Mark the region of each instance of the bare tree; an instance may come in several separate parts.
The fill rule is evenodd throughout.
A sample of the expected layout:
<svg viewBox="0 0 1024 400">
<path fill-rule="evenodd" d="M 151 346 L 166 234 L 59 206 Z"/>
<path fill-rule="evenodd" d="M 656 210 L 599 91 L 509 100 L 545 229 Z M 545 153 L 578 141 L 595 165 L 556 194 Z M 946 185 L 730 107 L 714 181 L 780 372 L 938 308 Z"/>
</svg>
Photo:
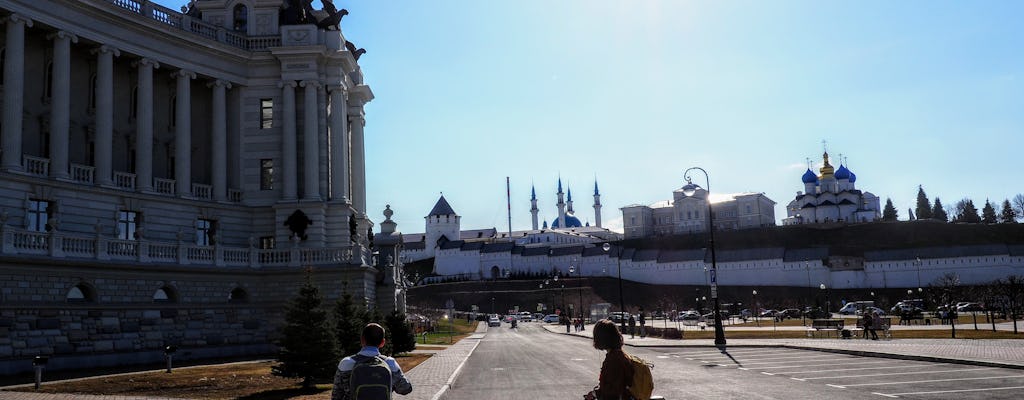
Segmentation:
<svg viewBox="0 0 1024 400">
<path fill-rule="evenodd" d="M 931 283 L 929 292 L 935 303 L 940 305 L 937 310 L 937 313 L 944 312 L 947 319 L 950 321 L 952 338 L 956 339 L 956 326 L 957 318 L 955 306 L 955 302 L 961 294 L 962 287 L 960 285 L 959 276 L 955 273 L 947 273 Z"/>
<path fill-rule="evenodd" d="M 1012 205 L 1015 211 L 1018 218 L 1024 218 L 1024 194 L 1018 194 L 1013 197 L 1012 201 Z"/>
<path fill-rule="evenodd" d="M 1024 302 L 1024 276 L 1016 275 L 1011 275 L 999 281 L 999 291 L 1005 306 L 1007 315 L 1013 322 L 1014 334 L 1018 333 L 1017 318 L 1021 311 L 1021 307 Z"/>
</svg>

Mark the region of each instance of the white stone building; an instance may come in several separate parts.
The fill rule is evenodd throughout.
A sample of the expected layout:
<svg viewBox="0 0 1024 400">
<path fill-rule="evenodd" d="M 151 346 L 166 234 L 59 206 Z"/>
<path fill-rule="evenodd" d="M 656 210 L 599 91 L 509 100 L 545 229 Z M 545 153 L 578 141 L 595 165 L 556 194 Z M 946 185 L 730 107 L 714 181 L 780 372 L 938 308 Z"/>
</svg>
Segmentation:
<svg viewBox="0 0 1024 400">
<path fill-rule="evenodd" d="M 701 232 L 707 231 L 707 204 L 708 192 L 702 188 L 698 188 L 695 192 L 689 195 L 681 188 L 674 191 L 672 200 L 661 201 L 650 205 L 635 204 L 622 207 L 624 234 L 627 239 Z M 714 213 L 715 230 L 731 230 L 755 228 L 775 225 L 774 208 L 776 203 L 762 193 L 739 193 L 727 195 L 719 200 L 712 197 L 711 206 Z"/>
<path fill-rule="evenodd" d="M 792 225 L 814 223 L 845 222 L 870 222 L 880 220 L 881 212 L 879 198 L 872 193 L 856 189 L 855 185 L 857 177 L 854 173 L 841 164 L 838 170 L 834 169 L 829 161 L 829 156 L 826 151 L 823 155 L 823 164 L 819 171 L 821 175 L 815 175 L 809 167 L 802 177 L 805 190 L 797 192 L 796 198 L 787 205 L 787 218 L 783 219 L 783 225 Z"/>
<path fill-rule="evenodd" d="M 387 310 L 403 306 L 398 263 L 376 266 L 368 248 L 364 146 L 365 105 L 374 98 L 357 61 L 364 52 L 346 39 L 337 23 L 344 13 L 302 9 L 298 0 L 203 0 L 191 2 L 180 13 L 145 0 L 20 0 L 0 2 L 3 110 L 0 155 L 0 327 L 16 320 L 37 319 L 50 330 L 10 331 L 10 337 L 34 336 L 31 345 L 14 348 L 0 339 L 0 361 L 40 354 L 62 354 L 54 368 L 159 360 L 161 346 L 166 343 L 195 348 L 194 356 L 257 353 L 270 350 L 282 303 L 296 293 L 308 267 L 329 300 L 348 292 L 362 304 Z M 52 317 L 52 308 L 77 321 L 101 309 L 111 326 L 100 331 L 134 334 L 98 340 Z M 400 246 L 400 236 L 389 225 L 389 246 Z M 0 375 L 17 370 L 19 364 L 0 363 Z M 110 352 L 110 357 L 90 357 L 92 351 Z"/>
</svg>

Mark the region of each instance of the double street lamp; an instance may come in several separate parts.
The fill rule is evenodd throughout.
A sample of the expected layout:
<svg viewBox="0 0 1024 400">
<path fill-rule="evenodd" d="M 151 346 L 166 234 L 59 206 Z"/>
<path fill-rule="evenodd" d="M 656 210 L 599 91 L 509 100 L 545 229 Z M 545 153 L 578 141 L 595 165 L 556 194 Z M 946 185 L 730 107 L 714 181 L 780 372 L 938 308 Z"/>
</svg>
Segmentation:
<svg viewBox="0 0 1024 400">
<path fill-rule="evenodd" d="M 688 183 L 682 189 L 684 194 L 689 197 L 695 194 L 700 189 L 699 185 L 693 184 L 689 175 L 691 171 L 698 170 L 705 175 L 707 187 L 705 193 L 707 206 L 709 245 L 712 264 L 710 272 L 710 287 L 714 308 L 715 340 L 714 342 L 716 346 L 722 346 L 726 345 L 726 341 L 722 324 L 717 288 L 717 270 L 714 237 L 713 211 L 710 199 L 710 181 L 709 176 L 705 170 L 699 167 L 691 167 L 684 172 L 684 177 Z"/>
<path fill-rule="evenodd" d="M 581 326 L 584 322 L 585 316 L 583 309 L 582 290 L 582 265 L 570 265 L 569 270 L 570 275 L 575 272 L 579 273 L 578 287 L 579 295 L 579 300 L 578 309 Z M 573 263 L 576 264 L 576 259 L 573 257 Z"/>
</svg>

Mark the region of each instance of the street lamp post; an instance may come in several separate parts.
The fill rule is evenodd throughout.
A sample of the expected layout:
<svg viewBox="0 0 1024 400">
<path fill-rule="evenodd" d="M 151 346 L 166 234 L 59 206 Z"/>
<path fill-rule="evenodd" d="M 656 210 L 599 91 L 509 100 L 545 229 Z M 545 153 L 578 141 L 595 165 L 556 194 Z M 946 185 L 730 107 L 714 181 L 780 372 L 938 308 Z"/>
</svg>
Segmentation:
<svg viewBox="0 0 1024 400">
<path fill-rule="evenodd" d="M 582 329 L 586 316 L 584 312 L 583 302 L 582 295 L 582 265 L 576 263 L 576 259 L 573 257 L 573 264 L 577 264 L 575 268 L 579 275 L 578 287 L 579 297 L 579 305 L 578 303 L 579 311 L 579 316 Z M 570 265 L 570 273 L 572 273 L 574 266 Z"/>
<path fill-rule="evenodd" d="M 753 309 L 751 313 L 758 327 L 759 327 L 759 321 L 758 316 L 759 312 L 758 307 L 756 302 L 757 290 L 753 290 L 752 293 L 752 305 Z"/>
<path fill-rule="evenodd" d="M 807 296 L 805 300 L 805 309 L 801 312 L 802 320 L 802 324 L 806 326 L 806 315 L 810 308 L 811 290 L 811 283 L 809 265 L 809 261 L 805 259 L 805 268 L 807 276 Z"/>
<path fill-rule="evenodd" d="M 699 167 L 692 167 L 684 171 L 684 177 L 688 183 L 683 187 L 683 192 L 688 196 L 694 195 L 700 187 L 692 183 L 689 173 L 694 170 L 699 170 L 705 175 L 706 181 L 706 195 L 708 223 L 709 243 L 712 265 L 710 277 L 710 287 L 714 308 L 715 338 L 714 342 L 716 346 L 725 346 L 726 344 L 719 306 L 719 300 L 717 290 L 717 269 L 714 236 L 713 212 L 710 199 L 710 180 L 709 176 L 705 170 Z"/>
<path fill-rule="evenodd" d="M 622 288 L 621 265 L 622 248 L 620 246 L 617 257 L 618 281 L 618 286 L 620 305 L 620 313 L 621 332 L 625 332 L 626 323 L 623 292 Z M 605 242 L 602 246 L 603 251 L 607 254 L 611 248 L 611 244 Z"/>
<path fill-rule="evenodd" d="M 825 318 L 831 318 L 830 303 L 830 299 L 829 292 L 827 286 L 823 283 L 822 282 L 819 286 L 820 289 L 825 292 L 825 310 L 827 317 Z"/>
</svg>

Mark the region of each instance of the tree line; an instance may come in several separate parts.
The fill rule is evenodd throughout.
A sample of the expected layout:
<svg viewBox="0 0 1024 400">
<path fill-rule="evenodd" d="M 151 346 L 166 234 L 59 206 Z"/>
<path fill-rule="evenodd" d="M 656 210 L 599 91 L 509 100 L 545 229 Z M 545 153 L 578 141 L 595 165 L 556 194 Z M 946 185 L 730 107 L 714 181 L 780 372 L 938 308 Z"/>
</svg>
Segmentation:
<svg viewBox="0 0 1024 400">
<path fill-rule="evenodd" d="M 381 350 L 382 354 L 391 355 L 409 352 L 415 349 L 415 335 L 404 314 L 394 311 L 386 316 L 353 301 L 352 295 L 346 293 L 328 309 L 318 287 L 312 283 L 308 272 L 306 283 L 299 289 L 299 293 L 285 305 L 285 323 L 280 329 L 281 337 L 277 343 L 279 350 L 277 359 L 280 363 L 272 368 L 272 373 L 277 376 L 303 379 L 302 386 L 307 389 L 314 387 L 316 381 L 331 380 L 342 357 L 355 354 L 361 349 L 360 338 L 363 328 L 369 323 L 377 323 L 385 328 L 385 345 Z"/>
<path fill-rule="evenodd" d="M 980 212 L 972 199 L 966 197 L 949 206 L 944 205 L 939 197 L 935 197 L 934 202 L 930 201 L 923 188 L 919 184 L 915 208 L 907 210 L 908 214 L 908 220 L 933 220 L 956 223 L 983 223 L 987 224 L 1006 223 L 1017 223 L 1019 218 L 1024 217 L 1024 194 L 1017 194 L 1011 199 L 1004 199 L 1001 204 L 994 203 L 987 198 Z M 891 199 L 887 198 L 882 214 L 882 221 L 897 221 L 899 217 L 898 212 L 892 203 Z"/>
</svg>

